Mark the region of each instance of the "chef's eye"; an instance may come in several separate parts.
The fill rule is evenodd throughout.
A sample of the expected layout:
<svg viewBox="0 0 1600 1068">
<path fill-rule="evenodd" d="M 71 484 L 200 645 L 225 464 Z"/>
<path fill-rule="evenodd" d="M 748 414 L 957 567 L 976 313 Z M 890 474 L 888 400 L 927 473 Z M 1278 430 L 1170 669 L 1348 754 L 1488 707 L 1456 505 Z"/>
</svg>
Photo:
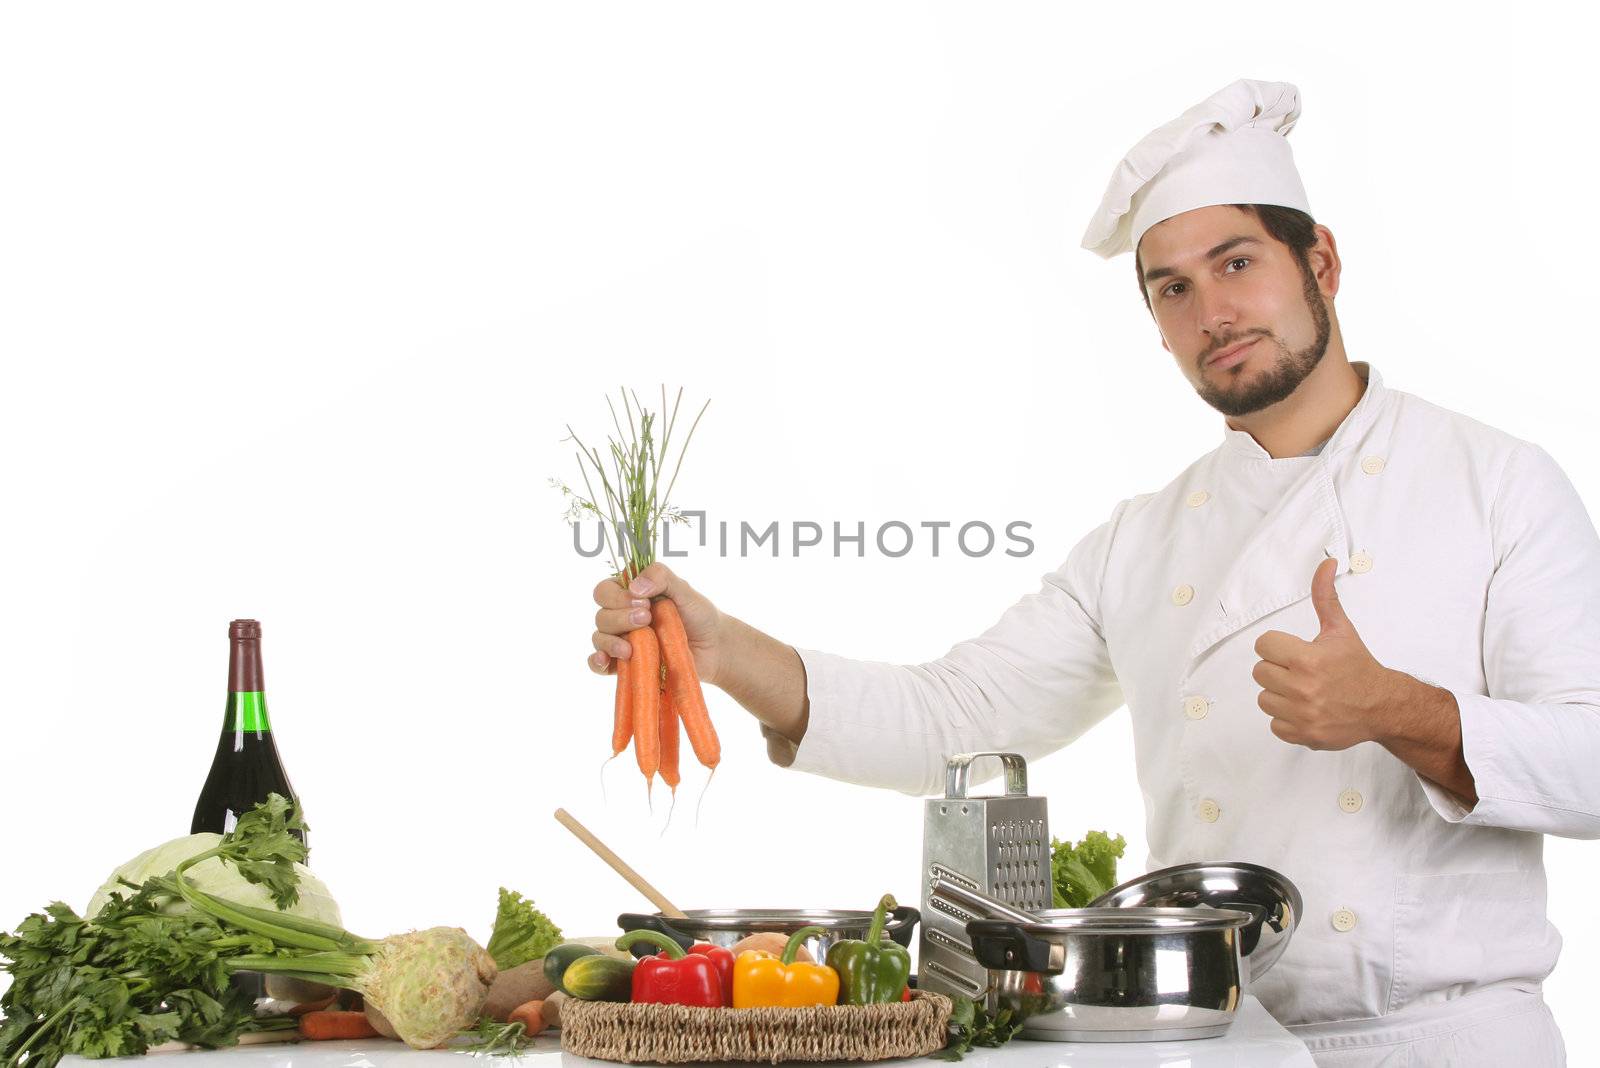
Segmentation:
<svg viewBox="0 0 1600 1068">
<path fill-rule="evenodd" d="M 1162 292 L 1162 296 L 1171 295 L 1176 288 L 1180 287 L 1184 284 L 1180 282 L 1175 282 L 1166 287 Z"/>
<path fill-rule="evenodd" d="M 1229 261 L 1228 262 L 1228 266 L 1238 263 L 1244 263 L 1248 264 L 1250 261 L 1248 257 L 1236 257 Z"/>
</svg>

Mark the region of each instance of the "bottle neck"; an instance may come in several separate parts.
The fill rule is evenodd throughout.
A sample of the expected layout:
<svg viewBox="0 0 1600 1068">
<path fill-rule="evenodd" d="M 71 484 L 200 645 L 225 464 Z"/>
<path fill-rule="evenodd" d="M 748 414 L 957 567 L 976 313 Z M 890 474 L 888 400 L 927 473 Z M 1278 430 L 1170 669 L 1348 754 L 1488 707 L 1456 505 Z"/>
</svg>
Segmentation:
<svg viewBox="0 0 1600 1068">
<path fill-rule="evenodd" d="M 230 639 L 229 680 L 229 693 L 258 693 L 264 691 L 260 641 L 259 637 L 235 637 Z"/>
<path fill-rule="evenodd" d="M 270 733 L 271 729 L 264 693 L 260 691 L 229 692 L 224 732 Z"/>
<path fill-rule="evenodd" d="M 270 731 L 264 692 L 259 630 L 253 625 L 230 633 L 229 692 L 225 730 L 232 731 L 263 732 Z"/>
</svg>

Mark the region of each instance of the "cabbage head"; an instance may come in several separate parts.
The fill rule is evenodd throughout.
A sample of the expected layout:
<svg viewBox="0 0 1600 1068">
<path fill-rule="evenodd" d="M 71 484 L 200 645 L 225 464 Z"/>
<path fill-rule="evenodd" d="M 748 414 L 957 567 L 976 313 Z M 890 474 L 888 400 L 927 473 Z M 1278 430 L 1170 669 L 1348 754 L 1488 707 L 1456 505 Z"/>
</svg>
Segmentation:
<svg viewBox="0 0 1600 1068">
<path fill-rule="evenodd" d="M 130 896 L 132 891 L 118 881 L 123 878 L 137 885 L 151 877 L 169 874 L 182 861 L 216 847 L 223 835 L 207 832 L 180 837 L 145 851 L 116 869 L 91 899 L 84 916 L 92 919 L 114 894 Z M 236 903 L 272 910 L 277 908 L 265 887 L 245 881 L 232 865 L 225 864 L 220 857 L 212 857 L 185 872 L 186 880 L 201 890 Z M 296 863 L 294 867 L 299 878 L 299 900 L 287 912 L 339 927 L 343 926 L 339 908 L 324 884 L 303 865 Z M 173 898 L 163 909 L 164 913 L 186 912 L 190 907 L 179 898 Z"/>
</svg>

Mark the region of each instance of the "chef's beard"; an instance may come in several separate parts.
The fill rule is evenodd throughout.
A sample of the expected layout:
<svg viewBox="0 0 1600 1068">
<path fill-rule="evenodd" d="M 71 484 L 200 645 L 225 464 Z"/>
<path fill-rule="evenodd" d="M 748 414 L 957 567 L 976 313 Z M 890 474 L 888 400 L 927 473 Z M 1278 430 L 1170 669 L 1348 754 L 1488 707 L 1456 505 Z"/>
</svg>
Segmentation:
<svg viewBox="0 0 1600 1068">
<path fill-rule="evenodd" d="M 1234 417 L 1248 415 L 1282 401 L 1291 395 L 1318 364 L 1325 354 L 1331 338 L 1331 321 L 1309 263 L 1302 263 L 1301 268 L 1304 284 L 1303 294 L 1316 329 L 1315 339 L 1309 346 L 1297 352 L 1292 351 L 1279 339 L 1270 333 L 1261 335 L 1263 342 L 1277 346 L 1278 356 L 1272 367 L 1238 384 L 1236 388 L 1216 384 L 1202 375 L 1197 391 L 1204 401 L 1225 416 Z"/>
</svg>

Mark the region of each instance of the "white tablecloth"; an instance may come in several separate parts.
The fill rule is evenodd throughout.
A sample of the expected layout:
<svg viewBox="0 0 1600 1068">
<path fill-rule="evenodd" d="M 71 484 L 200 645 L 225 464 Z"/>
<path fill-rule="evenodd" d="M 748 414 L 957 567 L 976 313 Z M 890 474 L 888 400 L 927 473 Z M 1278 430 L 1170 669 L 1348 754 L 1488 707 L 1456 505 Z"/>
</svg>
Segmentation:
<svg viewBox="0 0 1600 1068">
<path fill-rule="evenodd" d="M 970 1068 L 1051 1068 L 1058 1065 L 1157 1068 L 1313 1068 L 1313 1062 L 1303 1043 L 1280 1026 L 1254 998 L 1246 995 L 1227 1035 L 1205 1040 L 1140 1043 L 1074 1043 L 1029 1041 L 1019 1038 L 998 1049 L 975 1049 L 958 1062 Z M 152 1054 L 151 1068 L 375 1068 L 445 1068 L 445 1058 L 468 1056 L 454 1051 L 414 1051 L 395 1041 L 354 1040 L 247 1045 L 225 1050 Z M 557 1034 L 537 1036 L 534 1048 L 519 1058 L 476 1057 L 470 1062 L 491 1068 L 616 1068 L 613 1063 L 562 1053 Z M 914 1065 L 932 1068 L 945 1062 L 919 1058 L 875 1062 L 880 1065 Z M 105 1063 L 66 1056 L 61 1068 L 104 1068 Z"/>
</svg>

